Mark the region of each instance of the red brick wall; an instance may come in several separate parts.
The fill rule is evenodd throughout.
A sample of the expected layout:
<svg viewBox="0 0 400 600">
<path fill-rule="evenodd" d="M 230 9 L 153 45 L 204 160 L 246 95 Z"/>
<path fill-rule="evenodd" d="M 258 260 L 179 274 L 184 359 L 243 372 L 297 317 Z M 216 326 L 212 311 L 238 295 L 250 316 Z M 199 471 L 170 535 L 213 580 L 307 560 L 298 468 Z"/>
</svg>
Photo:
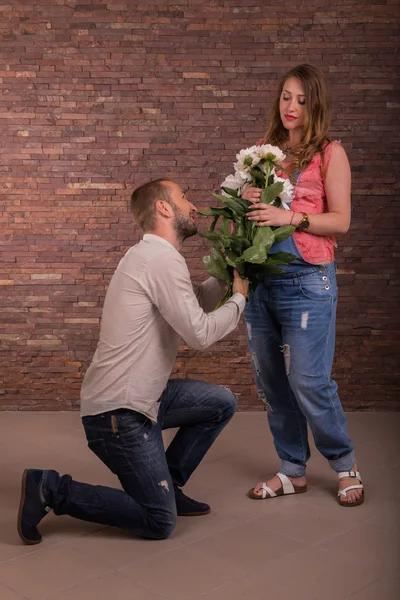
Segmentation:
<svg viewBox="0 0 400 600">
<path fill-rule="evenodd" d="M 0 165 L 2 266 L 0 276 L 0 311 L 1 409 L 66 409 L 78 406 L 80 382 L 95 349 L 103 300 L 109 279 L 122 254 L 137 240 L 126 203 L 133 186 L 164 174 L 189 187 L 189 197 L 201 207 L 212 202 L 209 192 L 230 172 L 235 152 L 258 139 L 264 130 L 265 114 L 274 96 L 277 80 L 288 67 L 306 60 L 322 67 L 331 79 L 335 102 L 333 136 L 342 139 L 353 166 L 354 222 L 338 253 L 340 296 L 335 374 L 347 409 L 392 409 L 397 408 L 399 327 L 395 303 L 399 280 L 396 260 L 395 166 L 399 148 L 395 120 L 400 105 L 395 80 L 397 35 L 396 0 L 337 0 L 268 2 L 259 0 L 164 0 L 153 2 L 91 0 L 39 0 L 35 3 L 15 2 L 0 6 L 1 61 L 0 98 L 1 157 Z M 177 360 L 178 375 L 204 378 L 230 385 L 240 396 L 241 408 L 262 408 L 255 396 L 243 328 L 205 353 L 183 350 Z M 194 277 L 203 278 L 200 260 L 207 247 L 197 237 L 184 247 Z"/>
</svg>

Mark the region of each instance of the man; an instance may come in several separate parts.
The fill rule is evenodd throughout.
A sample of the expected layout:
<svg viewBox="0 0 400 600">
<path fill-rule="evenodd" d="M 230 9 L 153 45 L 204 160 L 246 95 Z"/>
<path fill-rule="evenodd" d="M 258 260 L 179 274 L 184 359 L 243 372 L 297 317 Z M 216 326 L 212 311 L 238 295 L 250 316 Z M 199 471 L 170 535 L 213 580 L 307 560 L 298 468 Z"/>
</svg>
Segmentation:
<svg viewBox="0 0 400 600">
<path fill-rule="evenodd" d="M 50 508 L 58 515 L 66 514 L 80 519 L 123 528 L 139 536 L 156 539 L 168 538 L 174 528 L 177 515 L 204 515 L 210 511 L 209 505 L 189 498 L 181 490 L 212 444 L 236 411 L 236 398 L 227 388 L 200 381 L 169 379 L 176 358 L 180 337 L 197 350 L 206 348 L 230 333 L 237 325 L 244 307 L 249 284 L 235 273 L 232 298 L 217 310 L 213 310 L 223 294 L 223 284 L 210 277 L 194 291 L 186 263 L 179 250 L 185 238 L 196 234 L 197 227 L 193 219 L 196 209 L 177 184 L 164 178 L 143 185 L 132 192 L 131 207 L 136 222 L 144 230 L 143 240 L 129 250 L 121 261 L 111 281 L 105 298 L 99 342 L 91 364 L 84 378 L 81 394 L 81 414 L 89 447 L 118 478 L 123 490 L 77 482 L 68 475 L 60 476 L 56 471 L 29 469 L 23 473 L 17 532 L 26 544 L 37 544 L 42 539 L 37 527 Z M 163 445 L 162 429 L 180 427 L 165 453 Z"/>
</svg>

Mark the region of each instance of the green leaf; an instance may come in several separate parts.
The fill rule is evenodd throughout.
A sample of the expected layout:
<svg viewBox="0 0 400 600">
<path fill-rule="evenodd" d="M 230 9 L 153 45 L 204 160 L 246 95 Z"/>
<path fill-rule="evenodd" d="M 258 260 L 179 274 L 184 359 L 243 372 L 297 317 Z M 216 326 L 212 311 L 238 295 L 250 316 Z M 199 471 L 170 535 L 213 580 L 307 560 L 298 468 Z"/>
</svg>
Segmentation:
<svg viewBox="0 0 400 600">
<path fill-rule="evenodd" d="M 258 228 L 255 223 L 256 222 L 250 221 L 247 217 L 244 221 L 245 228 L 246 232 L 246 236 L 249 241 L 251 242 L 250 245 L 252 245 L 252 242 L 255 234 L 258 229 Z"/>
<path fill-rule="evenodd" d="M 273 166 L 278 170 L 287 174 L 290 175 L 290 173 L 288 169 L 282 167 L 281 163 L 273 162 Z"/>
<path fill-rule="evenodd" d="M 279 262 L 282 264 L 288 264 L 293 261 L 296 257 L 296 255 L 290 253 L 284 252 L 277 252 L 279 253 L 274 253 L 269 255 L 268 258 L 268 262 L 271 258 L 274 262 Z"/>
<path fill-rule="evenodd" d="M 213 231 L 208 231 L 210 232 L 199 233 L 200 236 L 219 246 L 223 246 L 223 242 L 221 236 L 217 233 Z"/>
<path fill-rule="evenodd" d="M 283 190 L 283 182 L 278 182 L 271 185 L 264 189 L 261 195 L 261 203 L 265 203 L 268 204 L 272 202 Z"/>
<path fill-rule="evenodd" d="M 250 174 L 251 174 L 253 180 L 253 184 L 257 185 L 260 187 L 264 188 L 265 184 L 265 175 L 262 171 L 257 168 L 254 168 L 250 170 Z"/>
<path fill-rule="evenodd" d="M 223 267 L 225 268 L 226 266 L 226 262 L 220 250 L 216 248 L 212 248 L 211 251 L 211 255 L 214 260 Z"/>
<path fill-rule="evenodd" d="M 225 252 L 226 261 L 228 264 L 229 265 L 235 268 L 237 267 L 237 262 L 239 257 L 236 253 L 229 249 L 226 249 Z"/>
<path fill-rule="evenodd" d="M 204 265 L 207 272 L 212 276 L 227 283 L 229 283 L 231 279 L 227 268 L 227 264 L 221 256 L 222 263 L 217 259 L 213 253 L 214 247 L 212 250 L 212 256 L 205 256 L 201 259 Z"/>
<path fill-rule="evenodd" d="M 226 208 L 221 208 L 218 207 L 214 208 L 199 210 L 198 212 L 199 214 L 205 216 L 222 216 L 229 217 L 231 216 L 231 212 Z"/>
<path fill-rule="evenodd" d="M 295 230 L 295 227 L 289 225 L 285 225 L 285 226 L 278 227 L 278 228 L 274 230 L 275 240 L 275 241 L 280 242 L 285 240 L 291 236 Z"/>
<path fill-rule="evenodd" d="M 231 196 L 235 198 L 237 198 L 239 195 L 238 189 L 234 189 L 226 187 L 222 187 L 221 189 Z"/>
<path fill-rule="evenodd" d="M 243 262 L 244 261 L 256 264 L 261 264 L 265 262 L 267 257 L 267 251 L 265 247 L 261 246 L 255 246 L 253 245 L 244 251 L 240 258 Z"/>
<path fill-rule="evenodd" d="M 216 194 L 212 194 L 219 199 L 238 216 L 242 217 L 246 215 L 249 204 L 248 202 L 239 198 L 237 199 L 230 198 L 222 196 Z"/>
<path fill-rule="evenodd" d="M 222 202 L 225 202 L 225 200 L 229 200 L 236 201 L 236 199 L 235 198 L 231 198 L 227 196 L 221 195 L 223 194 L 212 193 L 213 196 Z"/>
<path fill-rule="evenodd" d="M 218 216 L 219 215 L 215 216 L 210 226 L 210 232 L 214 232 L 215 230 L 215 228 L 220 217 Z"/>
<path fill-rule="evenodd" d="M 229 236 L 229 219 L 225 217 L 222 219 L 222 223 L 220 229 L 222 236 L 227 237 L 225 236 Z"/>
<path fill-rule="evenodd" d="M 236 232 L 236 237 L 244 237 L 245 233 L 245 218 L 240 217 L 236 217 L 234 221 L 235 222 Z"/>
<path fill-rule="evenodd" d="M 270 227 L 264 226 L 266 227 L 258 227 L 253 239 L 253 246 L 263 246 L 267 251 L 271 247 L 274 242 L 275 238 L 275 234 Z"/>
<path fill-rule="evenodd" d="M 230 248 L 240 256 L 244 251 L 245 250 L 251 246 L 251 244 L 246 237 L 237 235 L 231 237 L 230 246 Z"/>
<path fill-rule="evenodd" d="M 285 272 L 284 270 L 273 264 L 265 263 L 266 264 L 254 265 L 248 265 L 246 272 L 247 276 L 247 271 L 251 270 L 252 277 L 262 277 L 263 275 L 274 274 L 280 274 Z"/>
</svg>

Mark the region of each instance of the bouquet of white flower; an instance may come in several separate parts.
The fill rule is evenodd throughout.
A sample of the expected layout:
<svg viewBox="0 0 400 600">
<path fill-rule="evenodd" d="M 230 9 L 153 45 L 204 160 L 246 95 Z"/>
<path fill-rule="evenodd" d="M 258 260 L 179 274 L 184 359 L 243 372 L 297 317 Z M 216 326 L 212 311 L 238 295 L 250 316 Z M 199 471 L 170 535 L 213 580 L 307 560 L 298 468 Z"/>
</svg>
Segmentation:
<svg viewBox="0 0 400 600">
<path fill-rule="evenodd" d="M 242 277 L 248 278 L 252 289 L 256 288 L 259 276 L 263 274 L 281 273 L 280 264 L 288 264 L 295 258 L 292 254 L 281 252 L 267 255 L 273 243 L 287 239 L 293 233 L 295 228 L 291 226 L 272 227 L 258 226 L 246 216 L 251 203 L 240 196 L 249 184 L 263 189 L 260 202 L 270 204 L 288 211 L 293 197 L 293 187 L 289 180 L 277 177 L 276 169 L 283 170 L 281 164 L 286 157 L 278 147 L 267 145 L 260 145 L 241 150 L 236 156 L 237 161 L 234 165 L 235 173 L 227 177 L 221 186 L 221 194 L 212 195 L 222 202 L 222 206 L 199 211 L 203 215 L 213 217 L 209 232 L 199 234 L 213 243 L 210 255 L 202 258 L 207 273 L 227 283 L 228 289 L 218 306 L 222 305 L 232 294 L 233 271 L 235 267 Z M 217 231 L 217 222 L 222 219 Z"/>
</svg>

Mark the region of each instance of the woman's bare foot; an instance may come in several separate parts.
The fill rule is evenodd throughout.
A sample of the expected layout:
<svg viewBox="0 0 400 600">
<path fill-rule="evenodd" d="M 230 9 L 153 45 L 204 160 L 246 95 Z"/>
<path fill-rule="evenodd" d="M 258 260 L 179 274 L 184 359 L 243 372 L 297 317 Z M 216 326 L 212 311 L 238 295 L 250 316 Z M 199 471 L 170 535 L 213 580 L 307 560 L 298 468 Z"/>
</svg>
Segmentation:
<svg viewBox="0 0 400 600">
<path fill-rule="evenodd" d="M 278 476 L 276 475 L 270 479 L 266 481 L 266 485 L 270 488 L 275 492 L 276 492 L 282 487 L 282 483 Z M 306 486 L 307 482 L 305 475 L 300 477 L 288 477 L 291 482 L 294 486 Z M 263 482 L 259 482 L 253 489 L 253 493 L 257 496 L 262 497 L 262 489 Z"/>
<path fill-rule="evenodd" d="M 356 502 L 361 498 L 363 491 L 362 489 L 357 489 L 355 490 L 349 490 L 345 496 L 340 496 L 340 500 L 343 502 L 353 503 Z M 358 479 L 353 477 L 346 477 L 339 480 L 339 490 L 343 490 L 347 487 L 360 484 L 362 482 Z M 350 471 L 357 471 L 358 469 L 357 464 L 355 464 Z"/>
</svg>

